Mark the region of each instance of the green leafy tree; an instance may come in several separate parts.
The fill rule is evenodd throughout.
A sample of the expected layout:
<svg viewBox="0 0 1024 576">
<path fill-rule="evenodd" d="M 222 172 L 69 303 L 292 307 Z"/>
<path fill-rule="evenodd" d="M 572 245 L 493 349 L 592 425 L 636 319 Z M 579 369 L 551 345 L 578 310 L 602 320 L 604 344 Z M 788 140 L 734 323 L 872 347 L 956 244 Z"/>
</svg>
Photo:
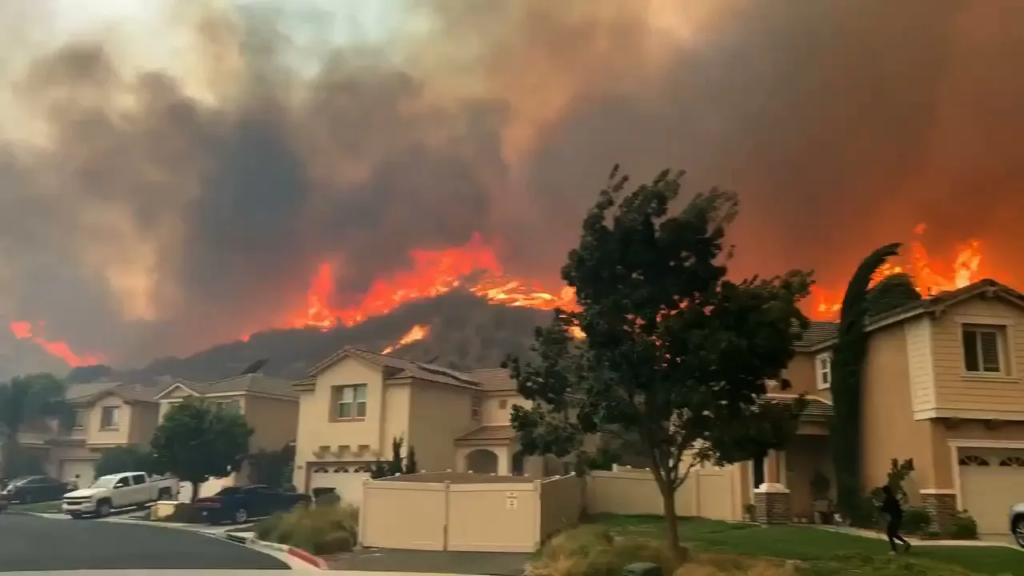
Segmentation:
<svg viewBox="0 0 1024 576">
<path fill-rule="evenodd" d="M 145 448 L 133 445 L 112 448 L 104 451 L 95 465 L 95 475 L 99 477 L 112 474 L 140 471 L 149 472 L 152 468 L 151 455 Z"/>
<path fill-rule="evenodd" d="M 155 432 L 151 442 L 153 469 L 154 473 L 169 473 L 192 485 L 192 500 L 197 497 L 200 485 L 211 478 L 222 478 L 240 470 L 247 457 L 249 440 L 253 432 L 242 415 L 231 411 L 221 409 L 211 404 L 195 398 L 189 398 L 171 408 Z"/>
<path fill-rule="evenodd" d="M 418 472 L 418 467 L 414 447 L 410 445 L 406 455 L 403 471 L 404 474 L 414 474 Z"/>
<path fill-rule="evenodd" d="M 248 456 L 249 470 L 249 481 L 253 484 L 260 484 L 282 489 L 291 483 L 295 456 L 295 445 L 290 443 L 278 450 L 271 450 L 261 449 Z"/>
<path fill-rule="evenodd" d="M 833 458 L 837 481 L 836 485 L 837 507 L 842 515 L 856 523 L 869 511 L 864 509 L 864 498 L 862 493 L 860 464 L 861 452 L 860 438 L 861 430 L 861 386 L 862 370 L 867 349 L 866 321 L 871 312 L 869 293 L 873 277 L 889 258 L 898 255 L 901 244 L 895 243 L 880 247 L 863 260 L 853 274 L 844 296 L 840 317 L 839 335 L 833 352 L 832 365 L 833 378 L 831 389 L 834 408 L 834 416 L 831 434 L 833 445 Z"/>
<path fill-rule="evenodd" d="M 561 277 L 576 290 L 577 311 L 556 311 L 551 325 L 537 328 L 530 361 L 512 358 L 506 363 L 521 395 L 534 402 L 531 408 L 515 407 L 511 419 L 525 453 L 544 453 L 562 457 L 581 453 L 586 438 L 596 434 L 638 442 L 649 461 L 663 501 L 669 542 L 682 558 L 687 553 L 679 544 L 675 494 L 694 467 L 706 461 L 721 464 L 742 461 L 768 448 L 784 445 L 794 432 L 805 403 L 802 398 L 789 405 L 763 401 L 768 380 L 777 380 L 793 356 L 794 328 L 805 328 L 808 322 L 797 306 L 809 293 L 811 273 L 796 271 L 777 277 L 728 281 L 726 263 L 732 250 L 725 245 L 726 228 L 739 212 L 737 195 L 717 188 L 695 196 L 679 210 L 671 208 L 680 191 L 682 173 L 661 172 L 653 181 L 625 194 L 627 178 L 619 177 L 617 166 L 585 220 L 579 246 L 571 251 Z M 583 342 L 571 337 L 570 328 L 578 327 L 587 335 Z"/>
<path fill-rule="evenodd" d="M 15 377 L 8 382 L 0 384 L 0 450 L 0 477 L 8 477 L 25 474 L 14 465 L 24 460 L 19 455 L 18 435 L 27 425 L 44 418 L 56 418 L 66 425 L 70 412 L 64 400 L 66 389 L 65 385 L 50 373 L 38 373 Z"/>
<path fill-rule="evenodd" d="M 901 307 L 907 304 L 921 300 L 922 296 L 917 290 L 910 275 L 903 273 L 897 273 L 884 278 L 867 291 L 867 307 L 869 316 L 881 314 Z"/>
</svg>

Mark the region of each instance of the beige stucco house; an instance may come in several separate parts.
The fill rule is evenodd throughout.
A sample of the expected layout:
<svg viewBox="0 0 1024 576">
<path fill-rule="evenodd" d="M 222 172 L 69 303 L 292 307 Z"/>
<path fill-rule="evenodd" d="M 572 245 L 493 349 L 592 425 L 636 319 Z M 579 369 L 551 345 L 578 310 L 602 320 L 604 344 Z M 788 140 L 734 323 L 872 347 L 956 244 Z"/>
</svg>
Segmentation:
<svg viewBox="0 0 1024 576">
<path fill-rule="evenodd" d="M 257 373 L 238 376 L 214 382 L 203 383 L 176 381 L 157 394 L 154 399 L 158 405 L 158 416 L 160 421 L 174 405 L 189 397 L 199 397 L 218 404 L 229 410 L 236 411 L 243 415 L 254 431 L 249 444 L 250 453 L 261 450 L 278 450 L 294 441 L 298 422 L 298 395 L 293 389 L 290 381 Z M 200 496 L 213 495 L 223 487 L 248 482 L 248 465 L 244 465 L 241 471 L 220 479 L 212 479 L 200 486 Z M 189 499 L 191 486 L 183 487 L 182 499 Z"/>
<path fill-rule="evenodd" d="M 320 487 L 334 487 L 345 499 L 360 500 L 362 482 L 375 459 L 390 460 L 392 438 L 403 438 L 406 448 L 413 446 L 420 471 L 476 472 L 485 474 L 541 476 L 562 470 L 561 463 L 551 459 L 521 456 L 510 422 L 511 406 L 528 402 L 516 393 L 514 383 L 503 368 L 462 372 L 346 347 L 312 369 L 308 378 L 293 385 L 300 395 L 294 483 L 301 492 Z"/>
<path fill-rule="evenodd" d="M 914 459 L 916 469 L 908 485 L 912 502 L 930 509 L 942 525 L 958 510 L 966 510 L 978 521 L 980 533 L 1005 534 L 1009 531 L 1007 516 L 1010 505 L 1024 501 L 1024 295 L 992 280 L 983 280 L 958 290 L 947 292 L 869 319 L 867 356 L 862 379 L 862 483 L 868 489 L 885 483 L 892 459 Z M 784 451 L 770 454 L 763 467 L 764 481 L 788 488 L 791 513 L 796 517 L 810 517 L 812 510 L 810 484 L 814 471 L 821 471 L 835 483 L 827 434 L 804 425 L 801 435 Z M 787 372 L 795 393 L 804 393 L 820 399 L 825 407 L 830 402 L 831 356 L 837 330 L 836 324 L 813 323 Z M 746 462 L 738 471 L 749 484 L 745 496 L 753 491 L 755 465 Z"/>
<path fill-rule="evenodd" d="M 104 449 L 133 444 L 148 444 L 158 422 L 158 404 L 154 399 L 167 385 L 146 385 L 102 382 L 70 385 L 65 398 L 74 412 L 73 426 L 66 429 L 53 420 L 30 423 L 19 435 L 19 443 L 42 462 L 47 473 L 65 481 L 77 480 L 80 485 L 90 485 L 94 476 L 93 467 Z"/>
</svg>

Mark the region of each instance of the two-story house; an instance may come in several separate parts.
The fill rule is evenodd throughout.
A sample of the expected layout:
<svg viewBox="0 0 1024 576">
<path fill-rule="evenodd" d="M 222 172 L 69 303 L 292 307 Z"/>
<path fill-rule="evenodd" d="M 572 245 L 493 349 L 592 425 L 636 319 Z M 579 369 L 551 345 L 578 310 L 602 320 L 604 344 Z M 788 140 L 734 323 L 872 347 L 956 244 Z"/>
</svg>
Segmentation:
<svg viewBox="0 0 1024 576">
<path fill-rule="evenodd" d="M 158 422 L 162 420 L 172 407 L 189 397 L 197 397 L 220 405 L 225 409 L 242 414 L 254 432 L 250 438 L 249 447 L 250 454 L 262 450 L 279 450 L 294 441 L 298 422 L 298 395 L 293 389 L 290 381 L 257 373 L 252 373 L 207 383 L 176 381 L 162 390 L 154 399 L 158 404 Z M 203 497 L 214 494 L 225 486 L 248 483 L 249 468 L 247 463 L 241 471 L 220 479 L 212 479 L 201 486 L 199 496 Z M 181 496 L 184 501 L 190 499 L 191 485 L 184 485 Z"/>
<path fill-rule="evenodd" d="M 419 471 L 454 471 L 506 475 L 510 474 L 543 475 L 546 467 L 560 466 L 549 459 L 521 456 L 509 419 L 512 406 L 528 404 L 517 392 L 506 370 L 492 369 L 462 372 L 347 347 L 314 367 L 308 378 L 293 385 L 300 395 L 294 484 L 302 491 L 322 487 L 334 487 L 342 497 L 354 501 L 361 498 L 361 484 L 375 459 L 390 460 L 392 439 L 401 437 L 406 451 L 413 446 Z"/>
<path fill-rule="evenodd" d="M 154 398 L 167 386 L 100 382 L 70 385 L 66 394 L 66 400 L 74 413 L 72 427 L 67 428 L 52 420 L 32 423 L 19 436 L 19 442 L 42 462 L 47 473 L 66 481 L 74 480 L 84 487 L 94 480 L 94 467 L 103 450 L 119 446 L 148 443 L 158 422 L 158 405 Z"/>
<path fill-rule="evenodd" d="M 978 521 L 980 533 L 1006 534 L 1008 509 L 1013 503 L 1024 502 L 1024 295 L 992 280 L 983 280 L 963 288 L 941 294 L 868 319 L 868 344 L 861 386 L 862 485 L 867 489 L 885 484 L 892 459 L 914 459 L 915 470 L 906 485 L 912 502 L 931 510 L 941 526 L 958 510 L 966 510 Z M 810 482 L 816 470 L 834 479 L 828 438 L 801 434 L 786 450 L 769 455 L 766 481 L 782 484 L 789 490 L 791 511 L 796 516 L 809 516 L 811 505 Z M 836 339 L 836 324 L 813 323 L 786 374 L 794 387 L 788 392 L 812 394 L 827 404 L 832 377 L 831 355 Z M 744 464 L 748 474 L 756 467 L 751 463 Z"/>
</svg>

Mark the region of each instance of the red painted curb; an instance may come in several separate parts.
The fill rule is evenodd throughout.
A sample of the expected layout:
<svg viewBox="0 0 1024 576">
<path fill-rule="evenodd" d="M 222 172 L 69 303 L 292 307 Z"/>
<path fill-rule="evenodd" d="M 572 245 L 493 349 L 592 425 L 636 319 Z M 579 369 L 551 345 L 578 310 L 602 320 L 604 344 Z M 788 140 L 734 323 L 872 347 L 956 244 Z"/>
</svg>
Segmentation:
<svg viewBox="0 0 1024 576">
<path fill-rule="evenodd" d="M 312 565 L 322 570 L 327 570 L 326 562 L 322 559 L 301 549 L 289 546 L 287 554 Z"/>
</svg>

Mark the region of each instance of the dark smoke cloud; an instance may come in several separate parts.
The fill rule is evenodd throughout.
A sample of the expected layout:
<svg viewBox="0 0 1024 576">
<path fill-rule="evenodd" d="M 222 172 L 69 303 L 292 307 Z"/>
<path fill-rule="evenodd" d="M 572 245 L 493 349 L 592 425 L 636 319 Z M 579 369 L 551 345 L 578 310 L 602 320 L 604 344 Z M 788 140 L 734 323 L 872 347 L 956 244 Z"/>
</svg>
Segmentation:
<svg viewBox="0 0 1024 576">
<path fill-rule="evenodd" d="M 560 0 L 437 0 L 418 9 L 434 18 L 432 31 L 378 45 L 318 50 L 317 73 L 307 76 L 288 54 L 294 43 L 281 24 L 288 9 L 234 13 L 214 9 L 187 15 L 190 56 L 201 54 L 207 95 L 198 97 L 181 77 L 156 68 L 141 71 L 123 66 L 124 46 L 100 40 L 67 42 L 36 56 L 12 81 L 18 104 L 49 130 L 45 145 L 10 138 L 0 144 L 0 259 L 5 265 L 0 302 L 12 317 L 46 321 L 49 330 L 80 348 L 102 350 L 118 362 L 140 362 L 158 354 L 188 352 L 260 327 L 299 303 L 318 262 L 336 260 L 342 293 L 357 296 L 373 278 L 404 266 L 409 249 L 457 246 L 478 232 L 497 247 L 511 272 L 551 280 L 578 232 L 578 222 L 613 162 L 641 179 L 669 166 L 689 169 L 693 188 L 719 183 L 739 190 L 745 206 L 735 232 L 738 272 L 777 272 L 789 267 L 815 267 L 828 285 L 841 282 L 859 257 L 879 243 L 905 238 L 918 221 L 928 222 L 938 248 L 974 235 L 994 245 L 987 253 L 1007 268 L 1020 239 L 1012 230 L 1024 206 L 1018 137 L 1024 125 L 1022 82 L 1012 59 L 1024 49 L 1024 6 L 1012 0 L 838 0 L 784 3 L 773 0 Z M 682 12 L 692 30 L 676 40 L 651 23 Z M 148 281 L 150 298 L 137 302 L 126 296 Z M 155 319 L 134 319 L 147 302 Z"/>
</svg>

